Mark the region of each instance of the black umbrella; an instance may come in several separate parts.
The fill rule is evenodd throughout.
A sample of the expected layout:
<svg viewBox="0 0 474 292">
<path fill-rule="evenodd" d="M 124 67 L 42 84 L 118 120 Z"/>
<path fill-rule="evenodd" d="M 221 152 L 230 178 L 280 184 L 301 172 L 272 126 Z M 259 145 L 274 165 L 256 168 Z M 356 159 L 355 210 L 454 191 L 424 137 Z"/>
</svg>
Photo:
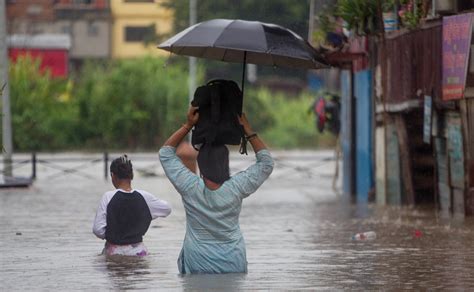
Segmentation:
<svg viewBox="0 0 474 292">
<path fill-rule="evenodd" d="M 217 60 L 228 62 L 243 63 L 242 92 L 244 91 L 245 67 L 246 63 L 284 67 L 311 69 L 328 68 L 328 64 L 309 43 L 300 36 L 288 29 L 278 25 L 253 21 L 221 19 L 215 19 L 196 24 L 186 29 L 160 44 L 158 48 L 166 50 L 179 55 L 184 55 Z"/>
</svg>

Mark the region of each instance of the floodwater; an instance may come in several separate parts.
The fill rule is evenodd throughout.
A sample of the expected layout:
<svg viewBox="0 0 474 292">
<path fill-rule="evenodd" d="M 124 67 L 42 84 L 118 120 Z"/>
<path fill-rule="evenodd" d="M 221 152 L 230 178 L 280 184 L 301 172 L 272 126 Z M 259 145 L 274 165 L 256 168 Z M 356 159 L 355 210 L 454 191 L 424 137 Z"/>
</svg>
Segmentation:
<svg viewBox="0 0 474 292">
<path fill-rule="evenodd" d="M 0 291 L 132 290 L 137 289 L 190 291 L 297 290 L 474 290 L 474 221 L 470 219 L 440 219 L 434 211 L 419 209 L 354 205 L 332 190 L 332 177 L 335 167 L 332 151 L 275 153 L 276 167 L 270 179 L 254 194 L 244 201 L 240 220 L 247 247 L 248 274 L 179 276 L 176 263 L 184 235 L 185 215 L 179 196 L 163 175 L 156 155 L 149 155 L 149 160 L 135 161 L 136 176 L 133 187 L 145 189 L 170 202 L 174 208 L 169 218 L 154 220 L 144 240 L 151 254 L 147 257 L 108 259 L 99 255 L 104 243 L 92 234 L 91 229 L 96 207 L 103 193 L 112 187 L 110 181 L 103 180 L 103 164 L 72 163 L 81 166 L 79 175 L 70 171 L 64 175 L 50 164 L 38 165 L 38 178 L 32 187 L 25 189 L 0 189 Z M 253 160 L 253 156 L 232 156 L 231 168 L 234 172 L 244 168 Z M 350 241 L 354 232 L 375 231 L 378 237 L 372 241 Z M 18 171 L 30 172 L 26 166 Z"/>
</svg>

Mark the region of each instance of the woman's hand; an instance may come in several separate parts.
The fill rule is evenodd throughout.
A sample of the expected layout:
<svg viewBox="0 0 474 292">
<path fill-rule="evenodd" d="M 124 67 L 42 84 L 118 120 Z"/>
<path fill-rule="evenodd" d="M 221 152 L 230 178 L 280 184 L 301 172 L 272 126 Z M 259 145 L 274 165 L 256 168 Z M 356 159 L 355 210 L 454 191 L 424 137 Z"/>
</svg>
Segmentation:
<svg viewBox="0 0 474 292">
<path fill-rule="evenodd" d="M 257 135 L 252 129 L 249 122 L 246 117 L 246 116 L 243 112 L 242 115 L 238 117 L 239 123 L 243 126 L 245 134 L 247 139 L 251 144 L 254 151 L 256 153 L 263 149 L 267 149 L 264 143 Z"/>
<path fill-rule="evenodd" d="M 188 111 L 187 114 L 187 120 L 186 125 L 190 128 L 192 128 L 197 122 L 199 118 L 199 113 L 198 111 L 199 107 L 195 107 L 191 106 Z"/>
<path fill-rule="evenodd" d="M 238 116 L 239 123 L 243 126 L 244 130 L 244 131 L 247 136 L 252 134 L 254 133 L 251 127 L 249 122 L 246 117 L 245 113 L 241 113 L 243 114 L 240 116 Z"/>
<path fill-rule="evenodd" d="M 177 147 L 179 144 L 197 122 L 199 118 L 198 107 L 193 107 L 191 106 L 188 111 L 187 115 L 187 119 L 186 123 L 182 126 L 165 141 L 164 146 L 168 146 Z"/>
</svg>

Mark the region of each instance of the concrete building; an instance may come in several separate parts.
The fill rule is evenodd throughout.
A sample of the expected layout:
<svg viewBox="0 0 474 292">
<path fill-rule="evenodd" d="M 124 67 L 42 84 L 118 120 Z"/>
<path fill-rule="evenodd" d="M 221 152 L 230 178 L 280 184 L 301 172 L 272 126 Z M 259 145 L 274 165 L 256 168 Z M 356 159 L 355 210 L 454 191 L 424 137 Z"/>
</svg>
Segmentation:
<svg viewBox="0 0 474 292">
<path fill-rule="evenodd" d="M 8 35 L 34 36 L 43 34 L 54 35 L 69 35 L 71 42 L 69 56 L 72 69 L 79 66 L 87 59 L 131 58 L 147 55 L 167 55 L 164 51 L 156 49 L 159 36 L 171 33 L 173 22 L 173 15 L 172 11 L 162 6 L 160 0 L 17 0 L 13 1 L 7 1 Z"/>
<path fill-rule="evenodd" d="M 69 54 L 69 60 L 73 68 L 80 65 L 85 59 L 108 59 L 111 55 L 111 27 L 110 6 L 108 0 L 16 0 L 7 2 L 8 35 L 20 35 L 27 39 L 27 36 L 34 37 L 44 34 L 48 35 L 49 37 L 69 35 L 71 43 Z"/>
<path fill-rule="evenodd" d="M 111 7 L 113 23 L 112 42 L 112 58 L 128 58 L 141 56 L 149 54 L 154 55 L 166 55 L 165 51 L 156 49 L 157 40 L 157 36 L 168 33 L 172 30 L 173 20 L 173 12 L 161 6 L 162 1 L 154 0 L 112 0 Z"/>
<path fill-rule="evenodd" d="M 31 34 L 54 33 L 54 16 L 53 1 L 49 0 L 17 0 L 13 1 L 7 1 L 7 34 Z"/>
<path fill-rule="evenodd" d="M 83 60 L 88 59 L 108 59 L 111 55 L 111 23 L 110 6 L 108 0 L 59 0 L 54 3 L 55 20 L 54 31 L 71 35 L 72 45 L 70 55 L 72 62 L 79 63 Z"/>
<path fill-rule="evenodd" d="M 53 77 L 67 77 L 69 73 L 69 66 L 71 41 L 69 35 L 63 34 L 39 34 L 34 36 L 22 34 L 23 35 L 10 35 L 7 40 L 9 49 L 9 57 L 14 63 L 20 57 L 27 55 L 32 57 L 41 59 L 40 69 L 43 71 L 48 70 Z"/>
</svg>

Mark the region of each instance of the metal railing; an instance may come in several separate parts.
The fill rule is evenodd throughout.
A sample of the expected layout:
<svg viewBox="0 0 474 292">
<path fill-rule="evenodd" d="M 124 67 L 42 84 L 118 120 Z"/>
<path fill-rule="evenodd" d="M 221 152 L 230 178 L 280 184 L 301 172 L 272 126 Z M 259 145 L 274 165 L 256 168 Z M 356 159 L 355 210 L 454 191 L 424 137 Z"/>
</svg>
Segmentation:
<svg viewBox="0 0 474 292">
<path fill-rule="evenodd" d="M 12 158 L 12 167 L 13 173 L 18 173 L 19 169 L 23 174 L 27 173 L 32 180 L 37 179 L 40 165 L 55 172 L 43 171 L 47 174 L 40 179 L 53 179 L 68 175 L 73 175 L 89 179 L 96 179 L 102 176 L 104 180 L 109 180 L 110 153 L 106 152 L 93 154 L 76 154 L 72 155 L 64 154 L 45 154 L 31 153 L 28 159 L 28 154 L 23 154 L 17 155 Z M 320 171 L 335 163 L 340 158 L 328 155 L 320 156 L 305 155 L 299 156 L 284 156 L 274 155 L 275 167 L 278 171 L 273 174 L 271 178 L 274 179 L 290 178 L 296 176 L 302 176 L 306 178 L 317 177 L 326 174 L 328 170 Z M 158 158 L 158 153 L 138 153 L 129 155 L 134 164 L 134 171 L 143 176 L 165 176 Z M 231 159 L 231 172 L 242 170 L 254 162 L 249 159 L 235 159 L 237 156 Z M 0 159 L 0 175 L 4 175 L 3 165 L 3 161 Z M 32 171 L 28 174 L 23 168 L 30 165 Z M 94 167 L 93 173 L 84 171 Z M 336 167 L 335 172 L 335 179 L 339 175 Z M 104 166 L 102 168 L 98 167 L 100 163 Z"/>
<path fill-rule="evenodd" d="M 110 161 L 108 152 L 101 153 L 103 154 L 80 155 L 80 157 L 50 157 L 52 155 L 32 153 L 28 159 L 24 157 L 20 158 L 12 157 L 12 169 L 13 173 L 17 172 L 21 169 L 24 174 L 23 168 L 29 164 L 31 167 L 31 171 L 29 176 L 32 180 L 37 179 L 38 171 L 38 166 L 43 166 L 52 170 L 56 170 L 57 172 L 48 175 L 44 178 L 50 179 L 70 174 L 90 179 L 95 179 L 98 177 L 86 172 L 83 170 L 96 166 L 99 164 L 103 164 L 103 177 L 106 181 L 109 176 L 109 165 Z M 133 161 L 147 161 L 154 160 L 153 166 L 159 165 L 158 157 L 156 153 L 151 154 L 141 154 L 133 155 Z M 135 170 L 146 175 L 157 175 L 148 169 L 153 165 L 149 164 L 149 165 L 138 167 L 134 165 Z M 0 160 L 0 175 L 4 175 L 5 171 L 3 169 L 3 161 Z"/>
</svg>

